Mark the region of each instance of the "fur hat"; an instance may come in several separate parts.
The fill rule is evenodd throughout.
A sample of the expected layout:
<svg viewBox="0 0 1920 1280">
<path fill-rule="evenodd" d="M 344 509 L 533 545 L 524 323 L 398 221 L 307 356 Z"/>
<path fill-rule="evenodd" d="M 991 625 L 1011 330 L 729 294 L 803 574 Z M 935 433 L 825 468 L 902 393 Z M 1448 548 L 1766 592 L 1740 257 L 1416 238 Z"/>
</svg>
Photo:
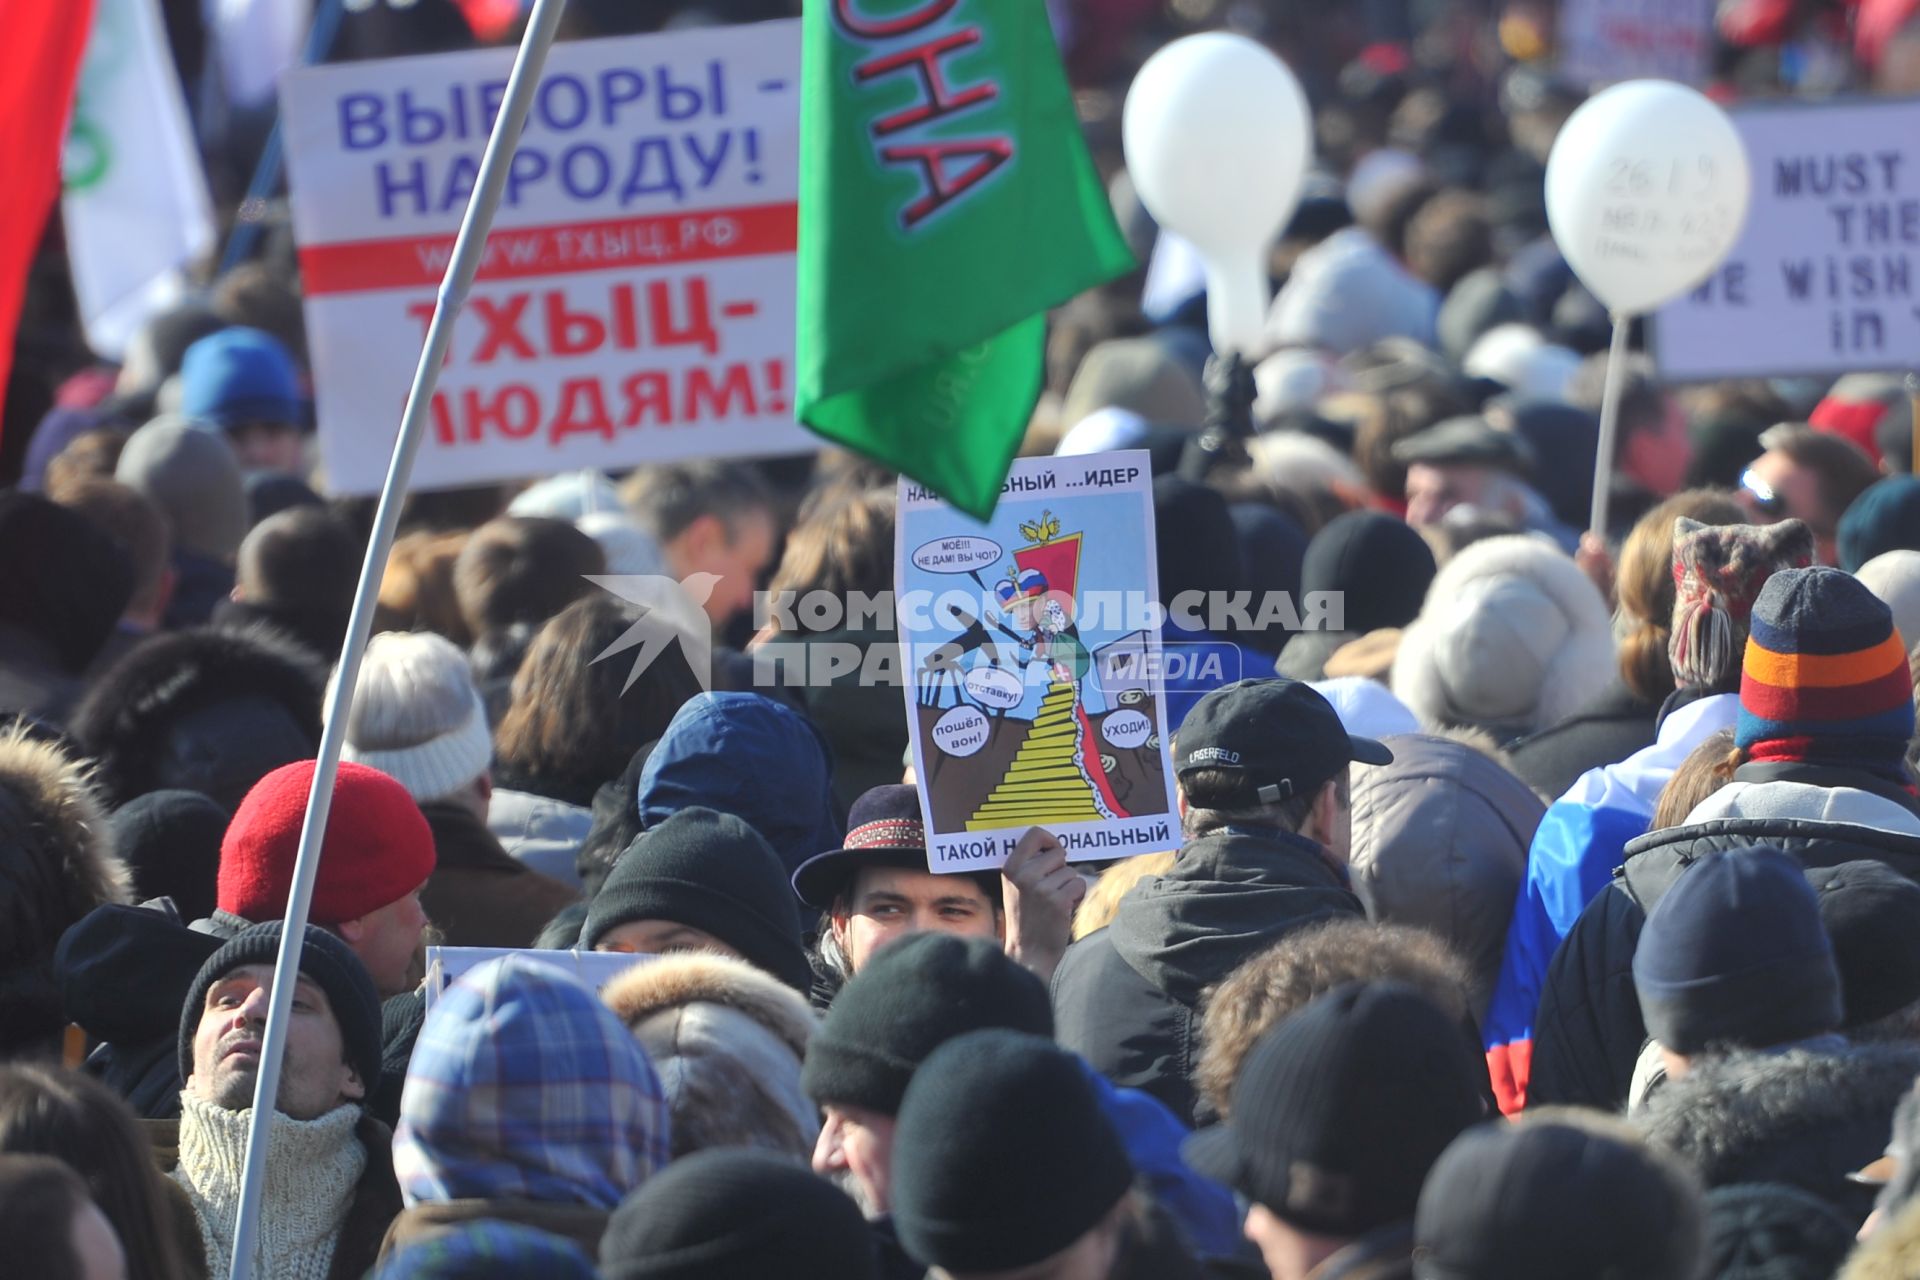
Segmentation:
<svg viewBox="0 0 1920 1280">
<path fill-rule="evenodd" d="M 1543 538 L 1501 535 L 1472 544 L 1451 559 L 1434 578 L 1419 617 L 1404 630 L 1393 668 L 1392 690 L 1428 727 L 1479 726 L 1506 737 L 1520 736 L 1563 720 L 1599 696 L 1615 672 L 1611 622 L 1600 592 L 1572 560 Z"/>
<path fill-rule="evenodd" d="M 749 964 L 726 956 L 693 953 L 668 956 L 631 968 L 602 990 L 602 999 L 631 1030 L 659 1073 L 670 1111 L 673 1158 L 714 1147 L 756 1147 L 807 1159 L 819 1132 L 818 1112 L 800 1087 L 802 1063 L 818 1020 L 803 996 Z"/>
<path fill-rule="evenodd" d="M 58 748 L 28 736 L 22 728 L 0 731 L 0 1058 L 58 1030 L 67 1020 L 52 969 L 53 952 L 63 931 L 103 903 L 128 901 L 131 879 L 112 853 L 107 822 L 82 768 Z"/>
<path fill-rule="evenodd" d="M 355 690 L 341 759 L 365 764 L 399 781 L 419 804 L 449 796 L 485 774 L 492 760 L 492 742 L 486 715 L 466 656 L 447 639 L 428 632 L 390 632 L 371 638 Z"/>
<path fill-rule="evenodd" d="M 256 781 L 277 766 L 312 755 L 319 741 L 324 670 L 307 652 L 266 630 L 222 631 L 199 629 L 151 637 L 131 650 L 101 676 L 77 708 L 69 726 L 74 738 L 98 764 L 101 784 L 110 801 L 118 805 L 151 790 L 173 787 L 200 791 L 231 810 Z"/>
<path fill-rule="evenodd" d="M 1810 528 L 1795 518 L 1768 525 L 1709 526 L 1683 516 L 1674 521 L 1672 570 L 1675 586 L 1669 655 L 1677 687 L 1720 690 L 1739 669 L 1753 605 L 1768 578 L 1782 568 L 1804 568 L 1812 563 L 1814 548 Z"/>
</svg>

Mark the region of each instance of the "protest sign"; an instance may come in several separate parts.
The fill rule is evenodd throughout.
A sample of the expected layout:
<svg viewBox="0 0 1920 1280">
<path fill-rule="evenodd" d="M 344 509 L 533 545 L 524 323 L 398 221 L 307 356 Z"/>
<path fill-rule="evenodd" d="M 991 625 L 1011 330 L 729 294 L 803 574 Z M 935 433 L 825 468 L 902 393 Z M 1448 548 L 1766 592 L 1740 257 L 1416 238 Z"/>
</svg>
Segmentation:
<svg viewBox="0 0 1920 1280">
<path fill-rule="evenodd" d="M 800 26 L 792 20 L 654 36 L 562 43 L 551 52 L 466 311 L 460 316 L 413 476 L 421 490 L 673 458 L 789 454 L 817 447 L 792 414 Z M 365 493 L 379 489 L 428 320 L 512 61 L 510 48 L 302 69 L 285 79 L 283 112 L 326 479 L 336 493 Z"/>
<path fill-rule="evenodd" d="M 1151 473 L 1146 452 L 1017 460 L 989 523 L 974 521 L 912 481 L 901 484 L 896 532 L 896 618 L 912 678 L 905 683 L 913 757 L 928 834 L 929 866 L 938 873 L 1000 867 L 1028 826 L 1045 826 L 1060 838 L 1072 860 L 1110 858 L 1178 846 L 1158 621 Z"/>
<path fill-rule="evenodd" d="M 1659 78 L 1697 86 L 1705 81 L 1713 35 L 1714 0 L 1562 0 L 1557 35 L 1560 77 L 1571 83 L 1591 87 L 1638 78 Z"/>
<path fill-rule="evenodd" d="M 596 991 L 636 964 L 657 959 L 655 955 L 595 951 L 433 946 L 426 949 L 425 1007 L 429 1010 L 454 981 L 488 961 L 515 955 L 552 965 L 568 973 Z"/>
<path fill-rule="evenodd" d="M 1838 374 L 1849 371 L 1909 368 L 1920 348 L 1920 160 L 1911 141 L 1920 131 L 1920 100 L 1760 106 L 1733 113 L 1748 154 L 1755 189 L 1745 228 L 1725 262 L 1702 286 L 1656 313 L 1651 345 L 1663 376 L 1675 380 Z"/>
</svg>

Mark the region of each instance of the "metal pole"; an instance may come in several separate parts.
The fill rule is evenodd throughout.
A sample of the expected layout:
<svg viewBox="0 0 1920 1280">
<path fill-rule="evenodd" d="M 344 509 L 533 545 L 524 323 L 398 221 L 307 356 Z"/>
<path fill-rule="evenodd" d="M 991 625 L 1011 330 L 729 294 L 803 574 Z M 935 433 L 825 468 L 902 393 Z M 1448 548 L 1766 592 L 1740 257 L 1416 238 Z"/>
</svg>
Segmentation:
<svg viewBox="0 0 1920 1280">
<path fill-rule="evenodd" d="M 1632 318 L 1615 313 L 1610 350 L 1604 383 L 1590 513 L 1589 530 L 1604 543 L 1607 532 L 1607 521 L 1614 457 L 1620 394 L 1627 356 L 1627 340 Z"/>
<path fill-rule="evenodd" d="M 308 800 L 268 1010 L 236 1222 L 230 1280 L 252 1280 L 269 1140 L 286 1041 L 286 1012 L 290 1007 L 331 798 L 359 666 L 369 637 L 379 588 L 438 377 L 452 338 L 453 326 L 482 259 L 487 238 L 547 54 L 565 7 L 565 0 L 536 0 L 452 255 L 438 295 L 382 491 L 325 720 L 312 788 Z"/>
<path fill-rule="evenodd" d="M 250 256 L 266 215 L 266 205 L 280 179 L 284 153 L 283 120 L 276 104 L 274 121 L 246 193 L 236 212 L 236 219 L 220 264 L 221 275 Z M 299 65 L 305 67 L 319 64 L 329 55 L 343 17 L 344 0 L 322 0 L 310 27 Z"/>
</svg>

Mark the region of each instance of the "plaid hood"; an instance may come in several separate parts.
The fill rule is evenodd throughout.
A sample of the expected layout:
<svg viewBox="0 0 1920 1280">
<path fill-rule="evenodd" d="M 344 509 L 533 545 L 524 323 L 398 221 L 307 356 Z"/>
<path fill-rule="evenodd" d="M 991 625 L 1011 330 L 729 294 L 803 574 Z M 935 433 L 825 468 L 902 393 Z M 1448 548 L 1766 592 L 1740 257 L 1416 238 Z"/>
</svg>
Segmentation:
<svg viewBox="0 0 1920 1280">
<path fill-rule="evenodd" d="M 659 1078 L 630 1033 L 590 990 L 563 971 L 522 956 L 511 956 L 482 965 L 456 982 L 438 1001 L 423 1025 L 407 1075 L 394 1142 L 394 1167 L 407 1205 L 462 1199 L 520 1199 L 588 1205 L 610 1210 L 669 1160 L 669 1111 Z"/>
</svg>

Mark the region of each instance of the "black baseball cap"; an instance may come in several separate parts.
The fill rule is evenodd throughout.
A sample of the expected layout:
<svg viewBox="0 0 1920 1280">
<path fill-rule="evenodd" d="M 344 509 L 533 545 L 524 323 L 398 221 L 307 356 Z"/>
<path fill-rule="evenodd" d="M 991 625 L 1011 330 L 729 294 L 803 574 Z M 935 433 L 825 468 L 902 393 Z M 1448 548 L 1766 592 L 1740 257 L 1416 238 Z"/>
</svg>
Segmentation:
<svg viewBox="0 0 1920 1280">
<path fill-rule="evenodd" d="M 1393 983 L 1352 983 L 1331 990 L 1280 1022 L 1250 1052 L 1232 1089 L 1229 1120 L 1186 1139 L 1181 1152 L 1193 1170 L 1230 1186 L 1303 1232 L 1354 1238 L 1394 1222 L 1411 1221 L 1428 1170 L 1456 1137 L 1486 1117 L 1484 1064 L 1458 1024 L 1412 987 Z"/>
<path fill-rule="evenodd" d="M 1309 684 L 1282 678 L 1240 680 L 1206 694 L 1191 710 L 1177 732 L 1175 774 L 1183 778 L 1194 769 L 1217 769 L 1240 775 L 1244 787 L 1238 794 L 1205 796 L 1208 806 L 1273 803 L 1308 793 L 1354 761 L 1380 766 L 1392 762 L 1393 754 L 1381 741 L 1349 734 L 1332 705 Z"/>
</svg>

